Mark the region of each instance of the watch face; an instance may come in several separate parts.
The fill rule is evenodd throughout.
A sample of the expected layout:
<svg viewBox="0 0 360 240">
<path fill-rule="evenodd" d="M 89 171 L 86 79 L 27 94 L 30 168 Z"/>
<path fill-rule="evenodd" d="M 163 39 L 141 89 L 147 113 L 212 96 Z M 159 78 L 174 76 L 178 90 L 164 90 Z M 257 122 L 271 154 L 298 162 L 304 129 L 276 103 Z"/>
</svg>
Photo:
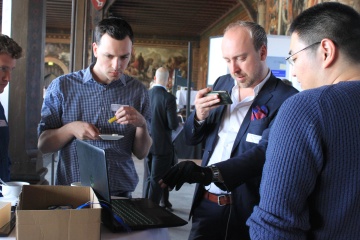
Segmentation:
<svg viewBox="0 0 360 240">
<path fill-rule="evenodd" d="M 218 182 L 223 183 L 223 179 L 222 178 L 219 170 L 215 165 L 211 165 L 210 167 L 212 171 L 213 175 L 213 182 Z"/>
</svg>

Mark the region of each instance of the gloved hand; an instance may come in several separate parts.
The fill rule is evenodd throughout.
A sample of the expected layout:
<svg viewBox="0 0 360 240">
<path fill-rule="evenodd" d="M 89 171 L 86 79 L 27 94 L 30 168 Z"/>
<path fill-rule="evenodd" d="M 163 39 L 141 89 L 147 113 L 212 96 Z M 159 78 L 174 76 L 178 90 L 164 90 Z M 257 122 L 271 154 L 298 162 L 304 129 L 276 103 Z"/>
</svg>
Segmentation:
<svg viewBox="0 0 360 240">
<path fill-rule="evenodd" d="M 173 166 L 164 176 L 159 182 L 163 188 L 167 186 L 172 189 L 176 186 L 175 191 L 179 190 L 185 182 L 190 183 L 200 183 L 204 185 L 209 185 L 212 180 L 212 172 L 210 168 L 205 167 L 201 167 L 191 161 L 183 161 Z"/>
</svg>

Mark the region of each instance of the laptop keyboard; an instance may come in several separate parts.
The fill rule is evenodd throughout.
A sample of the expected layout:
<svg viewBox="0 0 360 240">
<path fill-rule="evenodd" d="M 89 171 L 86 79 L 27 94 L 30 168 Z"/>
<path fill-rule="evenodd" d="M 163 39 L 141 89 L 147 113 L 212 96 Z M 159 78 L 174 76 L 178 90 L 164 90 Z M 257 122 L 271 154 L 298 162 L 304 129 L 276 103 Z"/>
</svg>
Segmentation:
<svg viewBox="0 0 360 240">
<path fill-rule="evenodd" d="M 126 224 L 131 226 L 142 225 L 155 225 L 156 221 L 150 217 L 146 216 L 135 208 L 134 207 L 129 201 L 122 201 L 112 200 L 111 204 L 112 206 L 113 212 L 123 219 L 123 220 Z"/>
</svg>

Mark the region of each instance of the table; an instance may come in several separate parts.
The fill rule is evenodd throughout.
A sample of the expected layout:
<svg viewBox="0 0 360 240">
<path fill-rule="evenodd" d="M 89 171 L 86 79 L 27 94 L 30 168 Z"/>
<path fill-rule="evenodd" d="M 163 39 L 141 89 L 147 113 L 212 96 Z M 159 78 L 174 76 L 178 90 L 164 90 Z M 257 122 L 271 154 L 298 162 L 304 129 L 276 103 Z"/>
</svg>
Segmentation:
<svg viewBox="0 0 360 240">
<path fill-rule="evenodd" d="M 113 240 L 117 239 L 122 240 L 137 240 L 141 239 L 152 240 L 170 240 L 170 238 L 169 233 L 167 228 L 161 228 L 151 229 L 140 231 L 136 231 L 129 233 L 114 233 L 109 230 L 109 229 L 102 225 L 101 226 L 101 240 Z M 10 235 L 7 237 L 0 237 L 1 240 L 16 240 L 16 226 L 12 231 Z"/>
<path fill-rule="evenodd" d="M 101 225 L 101 240 L 113 240 L 117 239 L 122 240 L 136 240 L 140 239 L 153 240 L 170 240 L 170 236 L 168 230 L 168 228 L 158 228 L 150 229 L 139 231 L 134 231 L 129 233 L 123 232 L 114 233 L 102 224 Z M 0 237 L 0 240 L 16 240 L 16 225 L 11 232 L 9 236 L 5 237 Z M 121 197 L 116 197 L 112 196 L 112 199 L 116 199 Z M 16 203 L 17 202 L 12 202 L 13 207 Z"/>
<path fill-rule="evenodd" d="M 136 231 L 129 233 L 114 233 L 107 229 L 106 227 L 102 226 L 101 229 L 101 239 L 110 240 L 118 239 L 135 240 L 143 239 L 150 240 L 170 240 L 170 238 L 169 233 L 167 228 L 161 228 L 151 229 L 140 231 Z"/>
</svg>

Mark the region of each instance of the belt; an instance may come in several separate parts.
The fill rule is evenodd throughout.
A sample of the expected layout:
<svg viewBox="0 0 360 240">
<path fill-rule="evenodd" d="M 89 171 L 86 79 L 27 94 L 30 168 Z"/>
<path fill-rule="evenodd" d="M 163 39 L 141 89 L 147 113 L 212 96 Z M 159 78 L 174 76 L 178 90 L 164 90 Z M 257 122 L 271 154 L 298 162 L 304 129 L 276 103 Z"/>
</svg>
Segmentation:
<svg viewBox="0 0 360 240">
<path fill-rule="evenodd" d="M 205 191 L 204 198 L 207 199 L 212 202 L 218 204 L 219 206 L 223 206 L 227 205 L 232 204 L 232 199 L 231 194 L 224 194 L 218 195 L 211 193 L 207 191 Z"/>
</svg>

